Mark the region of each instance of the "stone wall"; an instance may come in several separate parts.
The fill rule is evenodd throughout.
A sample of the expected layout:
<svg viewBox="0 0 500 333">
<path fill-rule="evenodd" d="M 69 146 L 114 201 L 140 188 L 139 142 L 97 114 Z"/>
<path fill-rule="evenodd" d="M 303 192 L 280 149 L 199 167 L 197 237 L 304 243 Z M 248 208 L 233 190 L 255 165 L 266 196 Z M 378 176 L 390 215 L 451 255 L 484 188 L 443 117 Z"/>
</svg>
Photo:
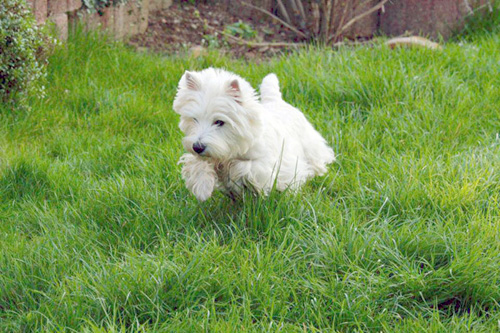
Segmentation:
<svg viewBox="0 0 500 333">
<path fill-rule="evenodd" d="M 77 10 L 82 6 L 81 0 L 27 0 L 28 4 L 33 8 L 34 14 L 38 24 L 44 24 L 47 20 L 55 23 L 60 39 L 66 39 L 68 34 L 68 14 Z"/>
<path fill-rule="evenodd" d="M 360 37 L 368 38 L 377 33 L 393 36 L 408 34 L 436 37 L 440 35 L 446 38 L 463 25 L 463 18 L 474 9 L 486 4 L 489 0 L 389 0 L 382 9 L 364 17 L 351 26 L 348 30 L 343 33 L 343 37 L 352 38 Z M 56 24 L 61 38 L 65 39 L 68 34 L 68 26 L 73 26 L 80 22 L 89 29 L 101 28 L 111 33 L 117 38 L 123 38 L 144 32 L 147 28 L 149 12 L 170 7 L 172 0 L 130 0 L 126 3 L 113 7 L 104 8 L 98 12 L 90 13 L 82 9 L 82 0 L 26 0 L 31 4 L 38 22 L 42 23 L 48 20 Z M 264 17 L 262 13 L 231 0 L 204 0 L 206 2 L 222 6 L 232 13 L 237 16 L 255 19 L 260 19 Z M 355 11 L 346 11 L 349 19 L 378 4 L 382 0 L 369 0 L 362 6 L 358 6 Z M 246 0 L 249 2 L 266 10 L 270 11 L 276 4 L 274 0 Z M 352 4 L 351 0 L 345 0 L 336 4 Z"/>
<path fill-rule="evenodd" d="M 120 4 L 116 6 L 104 8 L 100 13 L 89 13 L 81 11 L 76 15 L 72 15 L 70 19 L 72 25 L 78 22 L 82 22 L 87 29 L 94 29 L 99 28 L 110 33 L 118 39 L 126 38 L 146 31 L 148 24 L 148 17 L 150 12 L 167 8 L 171 5 L 172 0 L 130 0 L 124 4 Z"/>
<path fill-rule="evenodd" d="M 134 35 L 138 33 L 143 33 L 147 28 L 149 11 L 157 10 L 166 8 L 170 6 L 172 2 L 171 0 L 129 0 L 127 3 L 104 8 L 96 12 L 89 12 L 82 8 L 82 4 L 81 0 L 27 0 L 34 12 L 38 24 L 42 24 L 48 21 L 55 23 L 60 39 L 64 40 L 67 38 L 69 28 L 79 23 L 88 29 L 95 29 L 99 28 L 109 32 L 119 39 Z"/>
</svg>

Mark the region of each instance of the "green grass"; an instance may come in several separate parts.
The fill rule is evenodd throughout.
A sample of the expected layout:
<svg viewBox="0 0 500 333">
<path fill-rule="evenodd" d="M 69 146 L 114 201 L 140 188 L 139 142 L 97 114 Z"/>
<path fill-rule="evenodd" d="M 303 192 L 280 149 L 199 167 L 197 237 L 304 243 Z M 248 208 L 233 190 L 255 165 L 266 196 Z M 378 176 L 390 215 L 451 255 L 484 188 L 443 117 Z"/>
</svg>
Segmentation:
<svg viewBox="0 0 500 333">
<path fill-rule="evenodd" d="M 381 46 L 339 50 L 312 49 L 261 64 L 232 60 L 214 53 L 193 60 L 136 53 L 95 36 L 77 35 L 51 57 L 45 101 L 31 100 L 29 108 L 15 111 L 1 107 L 0 119 L 0 331 L 224 331 L 370 331 L 498 331 L 500 316 L 500 34 L 487 34 L 445 46 L 444 51 L 416 50 L 390 50 Z M 326 176 L 312 179 L 299 193 L 273 193 L 267 198 L 247 197 L 236 204 L 219 193 L 201 205 L 184 189 L 176 162 L 182 153 L 177 115 L 170 109 L 178 80 L 185 69 L 201 69 L 209 66 L 224 67 L 247 78 L 255 86 L 271 70 L 279 75 L 285 99 L 302 109 L 339 155 Z"/>
</svg>

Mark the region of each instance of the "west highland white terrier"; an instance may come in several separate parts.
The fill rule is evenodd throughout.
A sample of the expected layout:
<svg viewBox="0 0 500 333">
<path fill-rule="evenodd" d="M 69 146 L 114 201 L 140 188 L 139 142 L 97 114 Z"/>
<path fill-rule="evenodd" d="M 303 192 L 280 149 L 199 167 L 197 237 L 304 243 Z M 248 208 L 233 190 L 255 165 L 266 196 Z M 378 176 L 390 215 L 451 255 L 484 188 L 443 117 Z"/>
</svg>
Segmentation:
<svg viewBox="0 0 500 333">
<path fill-rule="evenodd" d="M 240 196 L 245 188 L 264 196 L 275 186 L 276 190 L 296 189 L 308 179 L 326 172 L 326 165 L 335 160 L 334 152 L 326 143 L 324 139 L 305 118 L 301 111 L 287 103 L 282 99 L 277 76 L 271 73 L 264 78 L 260 87 L 260 102 L 255 91 L 247 81 L 237 75 L 220 69 L 209 68 L 199 72 L 185 72 L 180 81 L 173 108 L 180 116 L 180 128 L 185 135 L 182 142 L 187 152 L 180 159 L 179 163 L 183 164 L 182 175 L 187 187 L 200 201 L 204 201 L 210 197 L 215 189 L 222 190 L 233 198 Z"/>
</svg>

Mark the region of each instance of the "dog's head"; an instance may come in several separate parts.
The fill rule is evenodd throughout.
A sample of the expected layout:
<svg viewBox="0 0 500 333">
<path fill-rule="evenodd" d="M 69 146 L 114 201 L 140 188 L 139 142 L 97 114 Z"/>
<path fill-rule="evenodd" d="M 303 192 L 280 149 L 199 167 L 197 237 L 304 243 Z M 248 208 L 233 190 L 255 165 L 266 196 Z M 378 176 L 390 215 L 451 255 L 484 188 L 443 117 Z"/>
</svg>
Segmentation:
<svg viewBox="0 0 500 333">
<path fill-rule="evenodd" d="M 249 83 L 237 75 L 218 69 L 209 68 L 199 72 L 185 72 L 179 83 L 177 94 L 172 107 L 181 117 L 179 127 L 185 135 L 183 142 L 184 148 L 193 154 L 208 158 L 213 158 L 219 160 L 229 160 L 241 156 L 247 152 L 260 132 L 260 109 L 254 90 Z"/>
</svg>

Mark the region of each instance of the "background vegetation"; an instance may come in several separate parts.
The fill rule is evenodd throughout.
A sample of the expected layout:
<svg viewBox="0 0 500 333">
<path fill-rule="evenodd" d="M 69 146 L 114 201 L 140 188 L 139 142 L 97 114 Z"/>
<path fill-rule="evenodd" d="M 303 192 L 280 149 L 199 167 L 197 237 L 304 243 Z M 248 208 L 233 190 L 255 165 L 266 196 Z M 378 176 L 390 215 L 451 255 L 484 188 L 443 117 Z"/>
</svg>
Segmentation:
<svg viewBox="0 0 500 333">
<path fill-rule="evenodd" d="M 23 102 L 27 95 L 43 96 L 44 92 L 43 80 L 45 76 L 45 69 L 47 57 L 55 42 L 49 34 L 49 25 L 42 28 L 38 27 L 35 19 L 24 0 L 3 0 L 0 4 L 0 102 L 18 106 Z"/>
<path fill-rule="evenodd" d="M 488 33 L 450 43 L 441 52 L 422 49 L 392 51 L 381 45 L 333 50 L 314 48 L 260 64 L 229 59 L 216 53 L 187 59 L 138 54 L 98 36 L 76 34 L 50 58 L 46 100 L 29 100 L 31 108 L 15 111 L 2 104 L 0 110 L 0 331 L 86 331 L 113 330 L 141 331 L 315 331 L 334 330 L 413 331 L 492 331 L 498 329 L 500 292 L 500 94 L 500 35 Z M 176 114 L 171 110 L 176 84 L 185 69 L 201 69 L 210 66 L 224 67 L 243 75 L 256 87 L 267 72 L 275 72 L 280 77 L 285 99 L 302 109 L 339 155 L 327 175 L 310 181 L 298 195 L 273 193 L 269 198 L 248 197 L 236 204 L 220 194 L 200 205 L 183 186 L 177 161 L 182 152 Z"/>
</svg>

